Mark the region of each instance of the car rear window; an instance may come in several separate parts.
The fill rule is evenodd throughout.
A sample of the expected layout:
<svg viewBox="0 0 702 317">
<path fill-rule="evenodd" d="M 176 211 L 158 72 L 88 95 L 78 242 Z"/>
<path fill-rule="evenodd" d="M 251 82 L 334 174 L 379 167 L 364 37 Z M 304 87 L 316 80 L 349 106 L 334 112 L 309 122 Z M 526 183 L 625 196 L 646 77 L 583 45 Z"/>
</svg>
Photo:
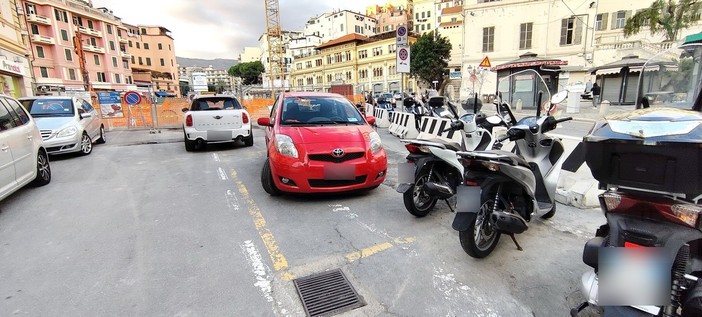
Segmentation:
<svg viewBox="0 0 702 317">
<path fill-rule="evenodd" d="M 195 111 L 218 110 L 240 110 L 243 108 L 236 98 L 227 97 L 229 98 L 200 98 L 194 99 L 190 107 L 190 111 Z"/>
<path fill-rule="evenodd" d="M 29 111 L 32 116 L 73 116 L 75 112 L 72 104 L 72 100 L 68 99 L 35 99 L 33 100 L 22 100 L 21 102 L 25 109 Z"/>
</svg>

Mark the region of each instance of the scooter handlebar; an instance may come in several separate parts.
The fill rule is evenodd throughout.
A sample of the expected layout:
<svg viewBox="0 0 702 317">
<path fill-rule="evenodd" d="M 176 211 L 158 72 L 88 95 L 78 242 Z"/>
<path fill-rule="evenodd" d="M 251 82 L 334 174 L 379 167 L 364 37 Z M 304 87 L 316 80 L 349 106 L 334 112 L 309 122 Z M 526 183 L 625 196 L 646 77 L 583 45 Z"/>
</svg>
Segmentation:
<svg viewBox="0 0 702 317">
<path fill-rule="evenodd" d="M 459 119 L 459 121 L 455 121 L 451 123 L 449 128 L 443 130 L 442 133 L 447 132 L 454 130 L 458 130 L 463 129 L 464 125 Z"/>
<path fill-rule="evenodd" d="M 573 120 L 573 117 L 565 117 L 567 118 L 558 119 L 557 118 L 556 123 L 560 123 L 568 121 Z"/>
</svg>

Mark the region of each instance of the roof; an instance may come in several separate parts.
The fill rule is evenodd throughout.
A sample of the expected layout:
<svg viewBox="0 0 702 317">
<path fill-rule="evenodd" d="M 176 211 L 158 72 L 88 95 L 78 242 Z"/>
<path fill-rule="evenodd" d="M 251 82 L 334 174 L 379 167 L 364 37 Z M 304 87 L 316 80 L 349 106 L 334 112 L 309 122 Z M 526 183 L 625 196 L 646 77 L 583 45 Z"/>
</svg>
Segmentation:
<svg viewBox="0 0 702 317">
<path fill-rule="evenodd" d="M 440 27 L 446 27 L 457 26 L 461 26 L 463 23 L 461 21 L 457 21 L 455 22 L 446 22 L 440 23 Z"/>
<path fill-rule="evenodd" d="M 539 55 L 531 52 L 528 52 L 521 55 L 519 59 L 512 61 L 493 67 L 492 70 L 495 71 L 504 69 L 517 68 L 527 67 L 546 66 L 551 66 L 568 65 L 568 61 L 559 60 L 557 59 L 536 57 Z"/>
<path fill-rule="evenodd" d="M 320 45 L 315 48 L 320 49 L 327 47 L 333 46 L 339 44 L 354 41 L 360 41 L 365 40 L 368 38 L 367 37 L 356 33 L 352 33 L 333 40 L 327 42 Z"/>
<path fill-rule="evenodd" d="M 62 100 L 71 100 L 74 98 L 70 96 L 55 96 L 51 95 L 49 96 L 29 96 L 25 97 L 17 98 L 17 100 L 28 100 L 43 99 Z"/>
<path fill-rule="evenodd" d="M 633 55 L 628 55 L 619 60 L 610 63 L 594 67 L 588 70 L 591 74 L 600 74 L 619 73 L 623 67 L 627 67 L 632 68 L 636 67 L 640 68 L 649 60 L 639 58 L 639 56 Z"/>
<path fill-rule="evenodd" d="M 313 92 L 286 92 L 284 96 L 287 97 L 343 97 L 345 96 L 339 94 L 333 93 Z"/>
<path fill-rule="evenodd" d="M 441 15 L 449 14 L 454 14 L 459 13 L 463 10 L 462 6 L 455 6 L 442 9 Z"/>
</svg>

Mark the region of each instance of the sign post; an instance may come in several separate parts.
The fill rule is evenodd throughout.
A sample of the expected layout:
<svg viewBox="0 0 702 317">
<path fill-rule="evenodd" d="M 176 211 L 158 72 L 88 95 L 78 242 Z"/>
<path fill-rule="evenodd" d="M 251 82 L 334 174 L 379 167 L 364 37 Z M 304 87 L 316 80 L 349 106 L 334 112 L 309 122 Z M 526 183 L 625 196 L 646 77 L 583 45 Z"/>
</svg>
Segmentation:
<svg viewBox="0 0 702 317">
<path fill-rule="evenodd" d="M 408 31 L 406 26 L 402 25 L 397 27 L 396 34 L 396 49 L 397 53 L 396 64 L 396 68 L 397 72 L 401 74 L 400 89 L 401 96 L 404 92 L 404 73 L 410 73 L 409 58 L 409 52 L 410 52 L 408 40 Z"/>
</svg>

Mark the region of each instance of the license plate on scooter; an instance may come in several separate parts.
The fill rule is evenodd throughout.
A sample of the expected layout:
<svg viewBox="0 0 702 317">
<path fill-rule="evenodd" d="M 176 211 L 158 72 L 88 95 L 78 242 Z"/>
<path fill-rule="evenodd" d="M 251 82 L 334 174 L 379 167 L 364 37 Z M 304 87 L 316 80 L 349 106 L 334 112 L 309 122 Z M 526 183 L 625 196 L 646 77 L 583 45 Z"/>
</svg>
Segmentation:
<svg viewBox="0 0 702 317">
<path fill-rule="evenodd" d="M 457 212 L 470 212 L 477 213 L 480 209 L 481 201 L 480 203 L 481 195 L 481 187 L 477 186 L 458 186 L 457 191 Z"/>
<path fill-rule="evenodd" d="M 416 168 L 414 163 L 399 163 L 398 166 L 398 184 L 414 184 L 415 181 L 414 176 L 415 172 L 415 168 Z"/>
</svg>

